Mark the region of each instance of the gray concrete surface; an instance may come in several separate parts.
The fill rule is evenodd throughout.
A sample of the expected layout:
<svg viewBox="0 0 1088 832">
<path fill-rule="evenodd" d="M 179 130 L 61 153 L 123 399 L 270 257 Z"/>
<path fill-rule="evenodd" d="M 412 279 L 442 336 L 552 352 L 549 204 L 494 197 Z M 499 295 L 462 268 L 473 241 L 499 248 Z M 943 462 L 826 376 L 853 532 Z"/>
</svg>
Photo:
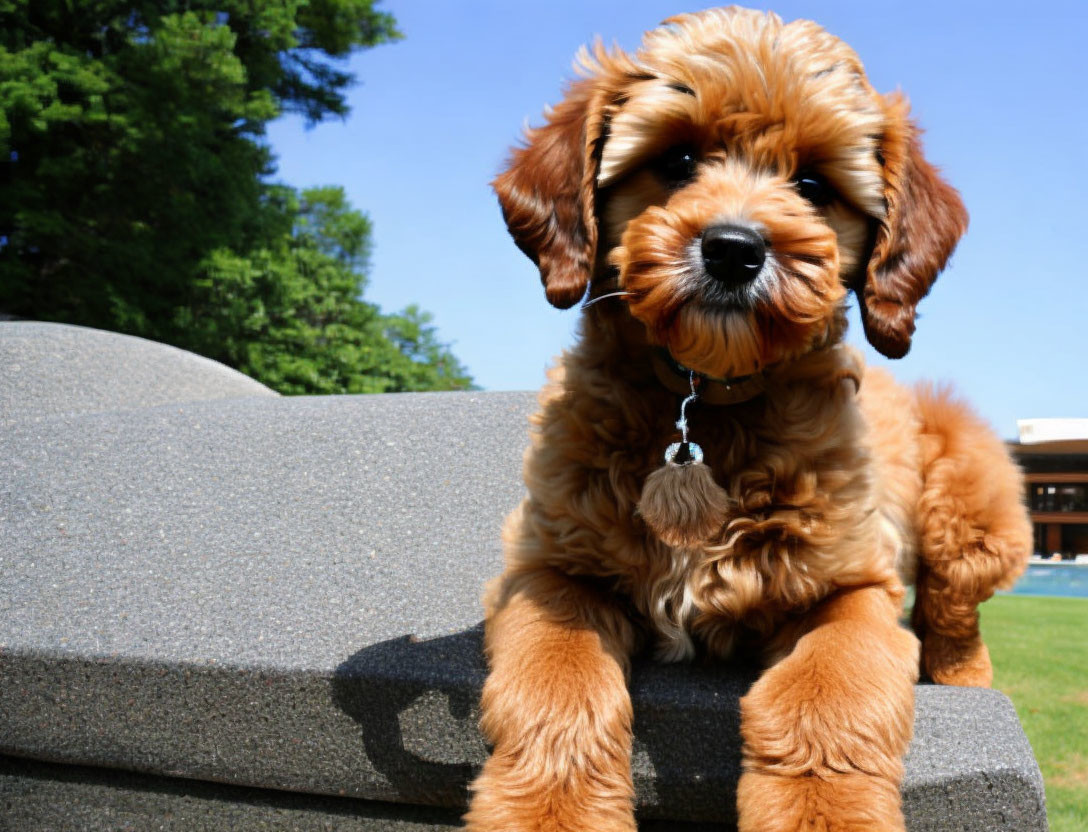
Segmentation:
<svg viewBox="0 0 1088 832">
<path fill-rule="evenodd" d="M 54 413 L 49 419 L 14 418 L 0 432 L 0 457 L 8 467 L 0 483 L 0 752 L 19 758 L 139 772 L 150 776 L 443 807 L 455 814 L 465 804 L 467 783 L 487 751 L 476 729 L 476 698 L 486 671 L 480 653 L 480 586 L 500 569 L 499 524 L 522 495 L 519 466 L 533 396 L 519 393 L 449 393 L 355 397 L 218 399 L 107 412 Z M 1007 698 L 993 691 L 919 687 L 915 740 L 908 761 L 904 797 L 911 831 L 1045 830 L 1042 788 L 1037 766 Z M 748 669 L 639 665 L 632 683 L 637 716 L 634 764 L 640 810 L 645 818 L 731 823 L 738 764 L 737 701 L 754 677 Z M 124 781 L 101 780 L 89 791 L 48 771 L 27 781 L 8 770 L 1 778 L 12 805 L 29 806 L 46 792 L 72 804 L 115 797 L 128 806 Z"/>
<path fill-rule="evenodd" d="M 0 426 L 9 419 L 41 418 L 58 413 L 73 413 L 125 409 L 170 403 L 244 396 L 275 396 L 274 392 L 258 382 L 219 363 L 191 353 L 145 339 L 76 326 L 31 321 L 0 321 Z"/>
<path fill-rule="evenodd" d="M 67 832 L 146 832 L 192 832 L 196 830 L 230 830 L 234 832 L 269 832 L 274 829 L 295 832 L 450 832 L 461 827 L 459 810 L 292 793 L 70 765 L 61 765 L 0 756 L 0 830 Z M 722 832 L 722 824 L 693 824 L 645 820 L 639 824 L 640 832 Z"/>
<path fill-rule="evenodd" d="M 134 338 L 48 324 L 0 322 L 0 578 L 0 754 L 0 829 L 357 829 L 409 831 L 453 829 L 486 749 L 475 725 L 484 667 L 480 647 L 480 586 L 500 569 L 499 525 L 523 493 L 519 470 L 532 394 L 454 394 L 286 399 L 213 362 Z M 911 831 L 1046 830 L 1039 771 L 1009 702 L 999 693 L 919 686 L 915 739 L 908 758 L 904 802 Z M 636 712 L 634 770 L 644 830 L 682 829 L 679 819 L 729 828 L 739 767 L 738 700 L 755 677 L 749 668 L 661 667 L 642 662 L 631 680 Z"/>
<path fill-rule="evenodd" d="M 52 764 L 0 756 L 0 830 L 24 832 L 188 832 L 196 830 L 230 830 L 234 832 L 270 832 L 275 829 L 296 832 L 451 832 L 460 827 L 458 811 L 322 796 L 305 795 L 85 767 Z"/>
<path fill-rule="evenodd" d="M 500 521 L 523 494 L 519 471 L 531 395 L 441 393 L 378 396 L 242 398 L 17 422 L 0 432 L 0 455 L 8 469 L 0 485 L 2 585 L 0 603 L 0 644 L 19 651 L 58 650 L 71 654 L 206 665 L 274 666 L 283 669 L 328 670 L 367 645 L 412 634 L 424 638 L 459 632 L 480 620 L 479 594 L 484 577 L 500 569 Z"/>
</svg>

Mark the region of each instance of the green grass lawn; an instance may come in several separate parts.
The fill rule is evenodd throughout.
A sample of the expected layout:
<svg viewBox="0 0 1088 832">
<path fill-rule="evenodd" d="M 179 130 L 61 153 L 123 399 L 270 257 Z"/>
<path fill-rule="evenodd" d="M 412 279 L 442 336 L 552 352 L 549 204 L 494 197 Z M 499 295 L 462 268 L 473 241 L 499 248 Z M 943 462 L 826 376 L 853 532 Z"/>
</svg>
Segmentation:
<svg viewBox="0 0 1088 832">
<path fill-rule="evenodd" d="M 1051 832 L 1085 832 L 1088 828 L 1088 600 L 1068 598 L 1041 598 L 1017 596 L 998 596 L 980 607 L 983 638 L 989 647 L 995 671 L 994 686 L 1008 695 L 1013 702 L 1039 762 L 1045 782 Z"/>
</svg>

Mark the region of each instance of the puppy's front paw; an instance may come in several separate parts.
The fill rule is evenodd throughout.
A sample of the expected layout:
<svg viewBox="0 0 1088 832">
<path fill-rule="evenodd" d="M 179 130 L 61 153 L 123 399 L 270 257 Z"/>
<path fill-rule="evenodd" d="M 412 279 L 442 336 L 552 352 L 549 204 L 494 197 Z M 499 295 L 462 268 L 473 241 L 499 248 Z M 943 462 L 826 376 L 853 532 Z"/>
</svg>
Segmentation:
<svg viewBox="0 0 1088 832">
<path fill-rule="evenodd" d="M 988 649 L 980 638 L 962 639 L 955 639 L 931 632 L 925 635 L 922 652 L 924 671 L 933 681 L 943 685 L 982 687 L 992 686 L 993 672 Z"/>
<path fill-rule="evenodd" d="M 588 776 L 581 782 L 566 782 L 549 787 L 545 771 L 529 778 L 524 767 L 505 764 L 492 756 L 472 788 L 474 794 L 469 811 L 464 818 L 467 832 L 637 832 L 628 788 L 618 789 L 606 779 L 595 782 Z"/>
<path fill-rule="evenodd" d="M 740 779 L 738 786 L 738 832 L 809 832 L 816 829 L 825 832 L 905 832 L 898 789 L 887 780 L 860 773 L 834 774 L 822 776 L 787 776 L 747 771 Z"/>
</svg>

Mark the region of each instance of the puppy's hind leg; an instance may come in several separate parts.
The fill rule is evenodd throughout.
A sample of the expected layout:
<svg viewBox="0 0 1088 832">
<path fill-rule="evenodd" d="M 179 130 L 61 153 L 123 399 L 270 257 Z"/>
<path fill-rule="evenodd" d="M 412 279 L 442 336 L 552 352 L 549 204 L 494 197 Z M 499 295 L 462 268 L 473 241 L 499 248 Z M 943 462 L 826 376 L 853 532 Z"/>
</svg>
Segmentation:
<svg viewBox="0 0 1088 832">
<path fill-rule="evenodd" d="M 486 627 L 486 646 L 492 670 L 483 689 L 481 727 L 495 748 L 472 788 L 474 795 L 465 821 L 470 832 L 635 832 L 630 764 L 632 711 L 624 676 L 634 640 L 630 622 L 599 593 L 554 570 L 538 569 L 504 574 L 494 593 Z"/>
<path fill-rule="evenodd" d="M 936 683 L 987 687 L 993 682 L 990 658 L 979 631 L 978 605 L 992 596 L 996 588 L 1009 588 L 1024 569 L 1032 549 L 1032 526 L 1022 499 L 1022 476 L 1001 441 L 965 404 L 952 398 L 948 392 L 920 386 L 916 393 L 922 418 L 923 490 L 918 509 L 921 548 L 912 622 L 922 643 L 922 669 Z"/>
</svg>

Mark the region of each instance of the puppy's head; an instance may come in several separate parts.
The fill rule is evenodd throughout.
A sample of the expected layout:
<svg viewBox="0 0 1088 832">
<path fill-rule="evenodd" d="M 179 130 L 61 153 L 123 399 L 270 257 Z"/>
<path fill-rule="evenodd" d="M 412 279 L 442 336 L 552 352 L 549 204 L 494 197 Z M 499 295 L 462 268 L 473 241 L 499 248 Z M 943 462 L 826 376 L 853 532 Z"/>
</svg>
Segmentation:
<svg viewBox="0 0 1088 832">
<path fill-rule="evenodd" d="M 903 98 L 880 96 L 872 89 L 853 50 L 808 20 L 784 25 L 778 17 L 730 7 L 677 17 L 646 35 L 641 51 L 631 56 L 598 48 L 579 56 L 583 74 L 541 128 L 533 129 L 494 184 L 514 241 L 538 264 L 549 302 L 564 309 L 580 301 L 592 279 L 602 291 L 624 291 L 621 303 L 643 324 L 651 342 L 667 347 L 677 361 L 712 376 L 738 376 L 796 356 L 841 334 L 843 301 L 848 287 L 857 291 L 868 340 L 885 355 L 899 358 L 909 350 L 917 304 L 927 292 L 966 227 L 966 214 L 957 194 L 924 159 Z"/>
</svg>

